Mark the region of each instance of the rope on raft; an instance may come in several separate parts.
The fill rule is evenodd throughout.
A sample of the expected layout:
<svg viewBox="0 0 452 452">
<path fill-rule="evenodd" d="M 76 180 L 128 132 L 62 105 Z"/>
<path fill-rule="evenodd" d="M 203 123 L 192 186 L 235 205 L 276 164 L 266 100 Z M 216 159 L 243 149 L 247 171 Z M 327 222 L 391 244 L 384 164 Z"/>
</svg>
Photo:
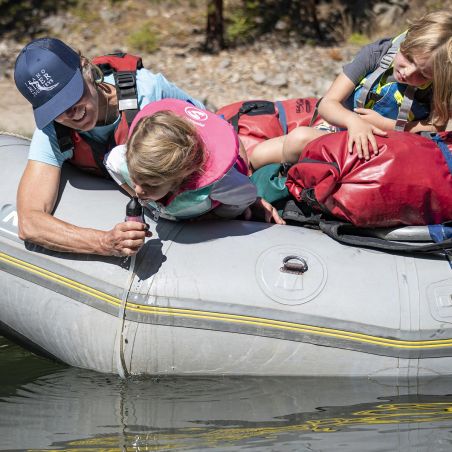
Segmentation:
<svg viewBox="0 0 452 452">
<path fill-rule="evenodd" d="M 0 135 L 4 135 L 11 136 L 23 139 L 30 141 L 31 141 L 31 138 L 26 136 L 11 132 L 7 131 L 0 130 Z"/>
</svg>

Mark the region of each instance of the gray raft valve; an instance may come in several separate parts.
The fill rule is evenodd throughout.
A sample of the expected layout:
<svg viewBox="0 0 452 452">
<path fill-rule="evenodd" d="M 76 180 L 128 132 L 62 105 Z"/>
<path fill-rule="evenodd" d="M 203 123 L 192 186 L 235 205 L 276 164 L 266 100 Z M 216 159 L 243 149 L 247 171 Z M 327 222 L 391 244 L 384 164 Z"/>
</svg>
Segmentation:
<svg viewBox="0 0 452 452">
<path fill-rule="evenodd" d="M 308 269 L 307 263 L 305 259 L 299 256 L 293 255 L 288 255 L 283 260 L 283 265 L 280 269 L 281 272 L 289 273 L 294 274 L 301 274 L 305 273 Z"/>
</svg>

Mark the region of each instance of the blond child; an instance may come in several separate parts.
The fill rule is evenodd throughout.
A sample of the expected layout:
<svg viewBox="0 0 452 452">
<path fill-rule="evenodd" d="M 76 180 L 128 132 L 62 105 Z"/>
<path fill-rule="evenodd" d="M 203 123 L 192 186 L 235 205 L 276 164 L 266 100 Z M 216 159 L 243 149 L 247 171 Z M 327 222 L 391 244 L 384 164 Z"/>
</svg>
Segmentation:
<svg viewBox="0 0 452 452">
<path fill-rule="evenodd" d="M 106 158 L 105 164 L 113 179 L 132 195 L 137 196 L 160 216 L 173 220 L 193 219 L 209 214 L 209 217 L 235 218 L 243 214 L 248 218 L 251 216 L 250 207 L 264 210 L 266 220 L 282 223 L 276 211 L 269 204 L 257 197 L 256 189 L 249 179 L 247 173 L 247 165 L 240 155 L 238 138 L 232 127 L 225 121 L 213 113 L 195 107 L 189 103 L 172 99 L 151 103 L 139 113 L 132 124 L 126 146 L 115 147 Z"/>
<path fill-rule="evenodd" d="M 395 39 L 384 39 L 364 47 L 352 62 L 344 66 L 343 72 L 335 80 L 321 101 L 319 107 L 319 112 L 325 122 L 316 128 L 302 127 L 295 129 L 285 136 L 269 140 L 256 146 L 250 158 L 253 168 L 258 168 L 266 164 L 276 162 L 296 162 L 306 144 L 316 138 L 341 128 L 348 130 L 348 149 L 351 153 L 355 147 L 360 158 L 370 159 L 370 149 L 376 155 L 378 151 L 374 135 L 385 136 L 387 130 L 403 130 L 411 132 L 432 131 L 444 131 L 450 116 L 452 88 L 452 10 L 433 12 L 413 22 L 406 33 Z M 366 80 L 370 81 L 374 73 L 376 77 L 371 87 L 366 86 Z"/>
</svg>

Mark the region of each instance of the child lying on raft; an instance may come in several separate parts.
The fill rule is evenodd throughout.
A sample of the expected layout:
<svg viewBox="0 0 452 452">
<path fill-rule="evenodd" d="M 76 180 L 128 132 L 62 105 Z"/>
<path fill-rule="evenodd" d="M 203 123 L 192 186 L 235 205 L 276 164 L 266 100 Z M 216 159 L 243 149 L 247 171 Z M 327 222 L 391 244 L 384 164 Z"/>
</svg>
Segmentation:
<svg viewBox="0 0 452 452">
<path fill-rule="evenodd" d="M 274 208 L 262 198 L 258 198 L 255 187 L 248 178 L 248 167 L 245 154 L 240 155 L 238 136 L 228 123 L 213 113 L 198 108 L 187 102 L 173 99 L 167 99 L 147 105 L 136 117 L 131 126 L 126 145 L 117 146 L 106 157 L 105 166 L 115 181 L 131 195 L 137 196 L 159 216 L 172 220 L 185 220 L 197 218 L 226 218 L 231 219 L 239 217 L 250 219 L 254 216 L 262 216 L 267 222 L 284 223 Z"/>
<path fill-rule="evenodd" d="M 301 127 L 294 129 L 285 136 L 274 138 L 261 143 L 255 147 L 250 159 L 252 167 L 256 169 L 270 163 L 293 163 L 297 162 L 304 147 L 310 142 L 323 135 L 340 130 L 348 129 L 348 141 L 347 146 L 350 154 L 355 148 L 359 158 L 369 159 L 372 152 L 377 155 L 378 151 L 374 135 L 385 136 L 389 130 L 403 130 L 411 132 L 434 132 L 444 130 L 450 118 L 452 91 L 452 10 L 444 10 L 430 13 L 412 23 L 407 32 L 394 39 L 384 39 L 364 47 L 352 62 L 344 66 L 343 73 L 337 77 L 319 104 L 319 113 L 325 121 L 315 127 Z M 393 56 L 393 61 L 380 73 L 380 61 Z M 371 78 L 375 74 L 376 78 L 367 94 L 366 80 Z"/>
</svg>

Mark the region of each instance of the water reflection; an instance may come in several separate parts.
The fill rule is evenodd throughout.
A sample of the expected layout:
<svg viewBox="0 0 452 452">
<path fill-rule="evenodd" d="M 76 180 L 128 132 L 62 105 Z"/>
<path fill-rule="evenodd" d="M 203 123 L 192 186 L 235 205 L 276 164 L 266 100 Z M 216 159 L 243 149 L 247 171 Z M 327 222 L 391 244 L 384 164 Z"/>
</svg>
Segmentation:
<svg viewBox="0 0 452 452">
<path fill-rule="evenodd" d="M 452 395 L 452 383 L 445 379 L 416 382 L 401 386 L 390 386 L 390 382 L 352 379 L 228 378 L 129 379 L 125 381 L 115 377 L 63 366 L 34 356 L 0 338 L 0 444 L 2 450 L 79 450 L 87 451 L 112 450 L 145 451 L 180 450 L 233 451 L 250 449 L 274 451 L 327 451 L 331 450 L 358 451 L 432 451 L 450 450 L 452 441 Z"/>
</svg>

